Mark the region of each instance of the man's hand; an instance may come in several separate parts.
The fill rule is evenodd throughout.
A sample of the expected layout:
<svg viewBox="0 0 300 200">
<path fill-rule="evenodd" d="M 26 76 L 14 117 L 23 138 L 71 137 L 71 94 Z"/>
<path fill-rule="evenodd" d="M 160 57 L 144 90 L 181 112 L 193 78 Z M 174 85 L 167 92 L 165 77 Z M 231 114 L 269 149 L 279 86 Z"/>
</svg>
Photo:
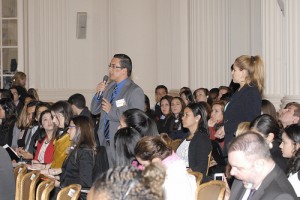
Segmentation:
<svg viewBox="0 0 300 200">
<path fill-rule="evenodd" d="M 103 82 L 101 82 L 97 85 L 96 90 L 97 93 L 101 91 L 105 91 L 106 87 L 107 87 L 107 83 Z"/>
</svg>

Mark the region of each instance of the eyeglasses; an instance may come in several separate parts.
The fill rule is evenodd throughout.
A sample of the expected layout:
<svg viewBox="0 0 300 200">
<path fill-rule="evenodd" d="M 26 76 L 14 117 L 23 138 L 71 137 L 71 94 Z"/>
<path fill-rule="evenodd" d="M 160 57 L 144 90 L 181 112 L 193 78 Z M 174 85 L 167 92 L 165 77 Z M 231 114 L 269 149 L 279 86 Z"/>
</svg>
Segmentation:
<svg viewBox="0 0 300 200">
<path fill-rule="evenodd" d="M 71 125 L 67 127 L 70 129 L 72 128 L 76 128 L 76 126 L 74 124 L 73 126 Z"/>
<path fill-rule="evenodd" d="M 109 63 L 108 68 L 116 69 L 117 68 L 123 69 L 124 67 L 117 66 L 115 65 L 110 64 Z"/>
</svg>

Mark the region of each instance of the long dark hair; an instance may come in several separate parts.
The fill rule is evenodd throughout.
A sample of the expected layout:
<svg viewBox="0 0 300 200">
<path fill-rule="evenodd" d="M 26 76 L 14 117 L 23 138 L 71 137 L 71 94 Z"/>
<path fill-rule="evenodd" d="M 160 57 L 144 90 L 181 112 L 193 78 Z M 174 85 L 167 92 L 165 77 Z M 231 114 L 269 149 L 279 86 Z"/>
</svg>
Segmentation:
<svg viewBox="0 0 300 200">
<path fill-rule="evenodd" d="M 114 140 L 115 140 L 116 160 L 116 165 L 119 166 L 131 165 L 132 162 L 135 158 L 134 149 L 139 140 L 142 138 L 140 133 L 136 130 L 133 128 L 127 127 L 119 129 L 116 133 Z"/>
<path fill-rule="evenodd" d="M 288 126 L 284 131 L 289 139 L 291 139 L 295 148 L 297 144 L 300 144 L 300 127 L 298 124 L 295 124 Z M 294 153 L 293 151 L 293 155 L 290 159 L 288 165 L 288 169 L 287 174 L 299 172 L 300 170 L 300 148 L 297 149 L 299 150 L 295 149 Z M 298 178 L 300 181 L 299 177 L 298 175 Z"/>
<path fill-rule="evenodd" d="M 275 119 L 270 115 L 266 114 L 262 114 L 254 119 L 250 124 L 250 128 L 254 128 L 259 132 L 265 137 L 267 137 L 269 133 L 273 133 L 274 135 L 274 140 L 277 140 L 280 144 L 281 140 L 280 135 L 282 132 L 282 131 L 279 126 L 279 125 Z"/>
<path fill-rule="evenodd" d="M 129 127 L 135 128 L 141 135 L 141 136 L 150 135 L 158 135 L 158 132 L 156 124 L 153 119 L 149 118 L 149 117 L 144 111 L 134 108 L 133 109 L 129 109 L 124 112 L 123 115 L 126 125 Z"/>
<path fill-rule="evenodd" d="M 192 103 L 186 106 L 188 107 L 185 107 L 191 109 L 191 112 L 192 110 L 194 116 L 200 115 L 201 119 L 199 120 L 197 130 L 201 132 L 205 132 L 209 134 L 209 131 L 207 122 L 207 118 L 206 109 L 204 105 L 199 103 Z"/>
<path fill-rule="evenodd" d="M 77 116 L 73 118 L 72 119 L 72 120 L 76 127 L 76 132 L 72 142 L 73 145 L 77 145 L 75 149 L 83 148 L 86 148 L 94 150 L 96 149 L 96 144 L 94 134 L 94 129 L 92 121 L 86 116 Z"/>
<path fill-rule="evenodd" d="M 40 127 L 40 132 L 38 141 L 41 143 L 44 140 L 46 136 L 46 132 L 43 126 L 42 125 L 42 119 L 45 114 L 50 114 L 51 116 L 51 118 L 53 118 L 51 114 L 51 111 L 50 110 L 47 110 L 43 111 L 40 115 L 39 123 Z M 54 123 L 53 124 L 53 135 L 51 141 L 53 141 L 55 139 L 56 135 L 55 136 L 56 131 L 56 127 Z"/>
</svg>

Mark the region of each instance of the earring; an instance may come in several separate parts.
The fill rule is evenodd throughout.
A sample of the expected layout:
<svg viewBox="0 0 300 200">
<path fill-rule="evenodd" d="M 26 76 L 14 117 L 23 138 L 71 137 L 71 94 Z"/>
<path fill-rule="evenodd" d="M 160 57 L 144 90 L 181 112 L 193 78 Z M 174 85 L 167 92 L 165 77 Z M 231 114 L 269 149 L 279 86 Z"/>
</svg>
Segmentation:
<svg viewBox="0 0 300 200">
<path fill-rule="evenodd" d="M 273 145 L 271 141 L 269 144 L 269 149 L 272 149 L 273 147 Z"/>
</svg>

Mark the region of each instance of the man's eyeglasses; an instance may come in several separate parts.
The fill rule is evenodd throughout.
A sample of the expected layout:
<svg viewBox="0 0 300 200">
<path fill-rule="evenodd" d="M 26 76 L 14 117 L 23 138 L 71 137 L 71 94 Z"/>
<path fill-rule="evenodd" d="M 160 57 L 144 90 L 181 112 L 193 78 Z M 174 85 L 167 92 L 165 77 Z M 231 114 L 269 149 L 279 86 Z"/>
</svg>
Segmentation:
<svg viewBox="0 0 300 200">
<path fill-rule="evenodd" d="M 117 66 L 115 65 L 110 65 L 112 64 L 108 65 L 108 68 L 116 69 L 117 68 L 123 69 L 124 67 Z"/>
</svg>

